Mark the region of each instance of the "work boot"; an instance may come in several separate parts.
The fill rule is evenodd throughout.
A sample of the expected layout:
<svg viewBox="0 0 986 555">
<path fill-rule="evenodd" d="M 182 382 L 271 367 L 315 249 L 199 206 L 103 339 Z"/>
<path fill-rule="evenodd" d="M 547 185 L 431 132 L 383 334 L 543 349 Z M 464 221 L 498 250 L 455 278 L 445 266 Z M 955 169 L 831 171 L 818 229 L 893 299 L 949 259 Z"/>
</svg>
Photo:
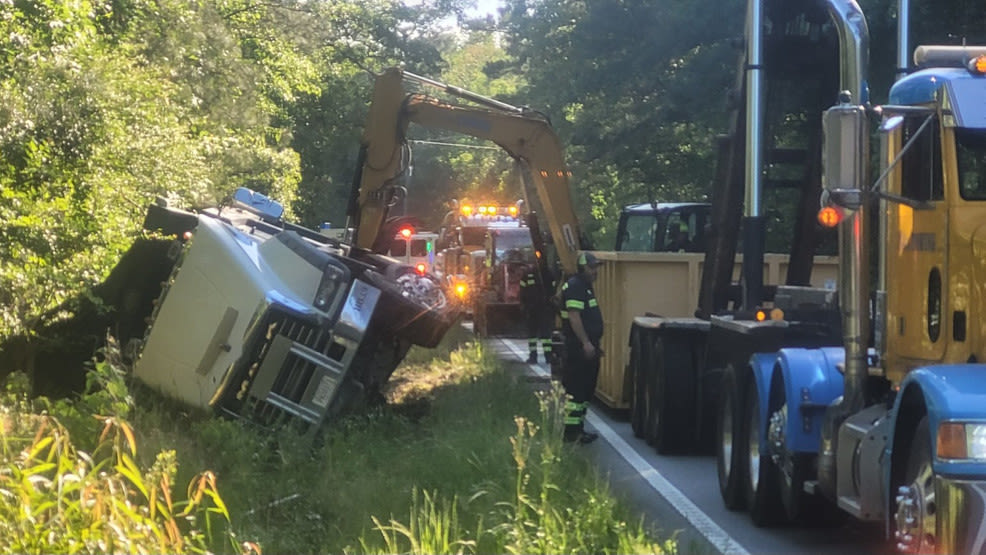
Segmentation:
<svg viewBox="0 0 986 555">
<path fill-rule="evenodd" d="M 599 437 L 597 433 L 589 432 L 582 432 L 576 441 L 580 444 L 588 444 L 594 441 Z"/>
<path fill-rule="evenodd" d="M 528 358 L 527 361 L 528 364 L 537 364 L 537 354 L 535 353 L 530 353 Z"/>
</svg>

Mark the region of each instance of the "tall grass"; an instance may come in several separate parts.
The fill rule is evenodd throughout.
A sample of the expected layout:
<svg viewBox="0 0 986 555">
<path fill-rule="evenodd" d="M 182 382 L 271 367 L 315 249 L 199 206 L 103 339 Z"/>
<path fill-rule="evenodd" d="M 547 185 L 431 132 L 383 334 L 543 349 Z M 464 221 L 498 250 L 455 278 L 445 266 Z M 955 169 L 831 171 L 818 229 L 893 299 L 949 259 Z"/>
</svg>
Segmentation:
<svg viewBox="0 0 986 555">
<path fill-rule="evenodd" d="M 69 429 L 53 416 L 32 413 L 23 380 L 8 384 L 0 408 L 0 553 L 206 553 L 216 548 L 229 552 L 253 552 L 259 549 L 252 543 L 239 544 L 229 527 L 229 515 L 212 472 L 203 470 L 190 482 L 184 499 L 174 491 L 176 467 L 175 451 L 157 452 L 151 466 L 141 469 L 135 460 L 138 454 L 134 431 L 126 421 L 113 416 L 88 415 L 88 420 L 99 425 L 93 451 L 78 450 Z M 101 407 L 125 410 L 102 392 L 92 391 L 80 407 L 109 400 Z M 113 381 L 114 375 L 106 361 L 94 367 L 92 374 Z M 69 411 L 67 403 L 58 406 L 69 421 L 78 415 L 78 406 Z M 79 430 L 93 430 L 89 422 L 76 421 Z"/>
<path fill-rule="evenodd" d="M 447 343 L 433 351 L 413 352 L 391 381 L 389 404 L 335 420 L 315 446 L 289 431 L 272 433 L 176 406 L 136 386 L 120 389 L 118 369 L 110 356 L 92 384 L 92 392 L 77 403 L 48 405 L 48 410 L 65 415 L 74 430 L 99 432 L 91 452 L 67 448 L 55 457 L 69 461 L 45 468 L 47 507 L 63 507 L 65 486 L 79 475 L 100 484 L 100 492 L 124 492 L 113 507 L 122 515 L 136 515 L 133 526 L 150 530 L 147 537 L 156 541 L 173 540 L 176 526 L 181 542 L 130 548 L 128 544 L 78 543 L 91 536 L 80 524 L 62 529 L 63 544 L 44 544 L 40 536 L 19 545 L 0 543 L 0 552 L 74 551 L 233 552 L 262 549 L 268 553 L 656 553 L 673 550 L 673 543 L 656 541 L 616 498 L 579 447 L 561 443 L 563 394 L 558 387 L 537 394 L 514 372 L 487 354 L 480 345 L 451 334 Z M 33 439 L 4 432 L 5 453 L 0 476 L 11 476 L 22 452 L 35 453 L 22 467 L 32 469 L 47 463 L 56 440 L 39 445 Z M 21 494 L 0 494 L 4 502 L 10 501 L 9 519 L 26 519 L 33 509 L 14 509 Z M 68 430 L 44 418 L 45 434 L 68 438 Z M 176 501 L 175 484 L 191 484 L 182 501 Z M 91 415 L 114 408 L 128 417 L 103 413 L 104 420 Z M 9 413 L 27 412 L 23 405 Z M 30 500 L 34 508 L 45 502 Z"/>
</svg>

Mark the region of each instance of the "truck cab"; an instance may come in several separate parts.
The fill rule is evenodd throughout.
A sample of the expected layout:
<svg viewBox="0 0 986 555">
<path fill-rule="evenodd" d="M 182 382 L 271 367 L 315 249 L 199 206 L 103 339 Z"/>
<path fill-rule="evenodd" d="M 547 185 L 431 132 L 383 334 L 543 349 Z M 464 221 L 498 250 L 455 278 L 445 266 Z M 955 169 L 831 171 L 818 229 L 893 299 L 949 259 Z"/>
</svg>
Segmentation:
<svg viewBox="0 0 986 555">
<path fill-rule="evenodd" d="M 622 209 L 619 218 L 615 250 L 634 252 L 705 252 L 706 238 L 711 220 L 711 204 L 687 202 L 677 203 L 665 203 L 651 202 L 628 205 Z"/>
</svg>

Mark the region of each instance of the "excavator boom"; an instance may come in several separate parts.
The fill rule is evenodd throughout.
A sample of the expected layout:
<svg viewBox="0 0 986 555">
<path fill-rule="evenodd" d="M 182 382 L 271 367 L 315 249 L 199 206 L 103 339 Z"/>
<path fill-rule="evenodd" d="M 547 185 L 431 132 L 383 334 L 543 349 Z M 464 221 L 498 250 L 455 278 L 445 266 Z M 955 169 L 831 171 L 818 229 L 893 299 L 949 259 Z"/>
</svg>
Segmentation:
<svg viewBox="0 0 986 555">
<path fill-rule="evenodd" d="M 371 106 L 361 145 L 361 167 L 354 183 L 359 185 L 349 209 L 355 231 L 354 246 L 375 251 L 384 228 L 395 180 L 404 170 L 403 150 L 408 126 L 412 122 L 426 127 L 446 130 L 491 141 L 500 146 L 526 169 L 544 209 L 563 270 L 574 274 L 580 242 L 580 233 L 571 200 L 568 179 L 571 175 L 564 165 L 562 145 L 546 117 L 536 112 L 516 107 L 407 73 L 397 68 L 390 68 L 377 77 Z M 403 85 L 408 79 L 439 87 L 454 95 L 484 105 L 472 106 L 450 104 L 430 96 L 405 92 Z"/>
</svg>

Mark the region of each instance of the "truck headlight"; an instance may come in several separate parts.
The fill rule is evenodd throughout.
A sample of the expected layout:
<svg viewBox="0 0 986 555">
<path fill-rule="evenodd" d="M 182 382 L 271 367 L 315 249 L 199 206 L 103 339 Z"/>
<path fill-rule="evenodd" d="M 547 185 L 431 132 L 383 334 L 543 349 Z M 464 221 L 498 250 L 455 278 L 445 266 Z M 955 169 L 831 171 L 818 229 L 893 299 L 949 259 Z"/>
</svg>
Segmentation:
<svg viewBox="0 0 986 555">
<path fill-rule="evenodd" d="M 340 298 L 346 294 L 347 277 L 342 269 L 329 265 L 325 269 L 312 304 L 320 310 L 332 314 L 335 312 L 335 306 Z"/>
<path fill-rule="evenodd" d="M 943 422 L 939 425 L 936 446 L 936 451 L 938 459 L 961 460 L 986 460 L 986 423 L 948 422 Z"/>
</svg>

